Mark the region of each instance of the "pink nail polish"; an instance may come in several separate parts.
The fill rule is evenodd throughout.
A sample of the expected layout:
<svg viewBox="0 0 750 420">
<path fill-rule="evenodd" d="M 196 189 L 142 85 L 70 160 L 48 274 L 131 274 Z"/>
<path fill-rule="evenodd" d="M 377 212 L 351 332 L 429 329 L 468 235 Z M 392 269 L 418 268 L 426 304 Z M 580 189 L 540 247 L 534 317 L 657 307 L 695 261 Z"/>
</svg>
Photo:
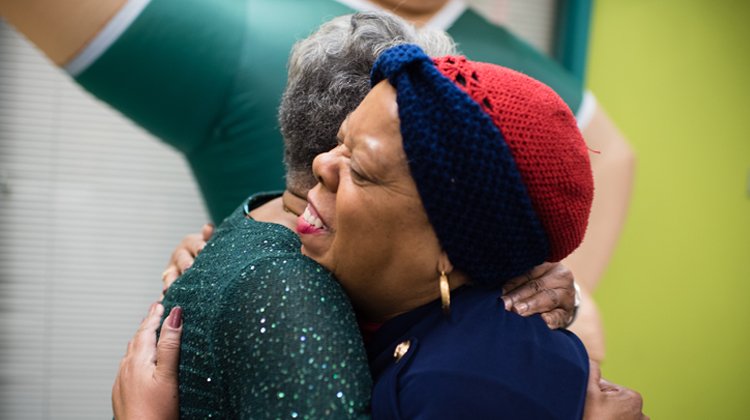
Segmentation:
<svg viewBox="0 0 750 420">
<path fill-rule="evenodd" d="M 182 308 L 178 306 L 172 309 L 169 316 L 169 324 L 171 328 L 177 329 L 181 327 L 182 323 Z"/>
</svg>

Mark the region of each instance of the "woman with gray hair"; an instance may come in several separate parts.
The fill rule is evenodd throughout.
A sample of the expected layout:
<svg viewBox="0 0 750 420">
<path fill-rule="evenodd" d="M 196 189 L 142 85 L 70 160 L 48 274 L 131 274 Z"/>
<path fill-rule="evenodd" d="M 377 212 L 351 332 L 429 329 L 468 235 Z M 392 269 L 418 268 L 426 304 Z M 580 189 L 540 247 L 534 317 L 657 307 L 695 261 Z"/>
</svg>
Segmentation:
<svg viewBox="0 0 750 420">
<path fill-rule="evenodd" d="M 300 254 L 301 241 L 294 233 L 298 216 L 307 205 L 303 198 L 315 181 L 309 168 L 314 156 L 335 146 L 337 126 L 369 91 L 368 73 L 379 52 L 394 45 L 410 42 L 422 44 L 434 55 L 452 51 L 453 44 L 443 33 L 418 31 L 398 19 L 382 15 L 366 14 L 334 19 L 314 35 L 296 46 L 290 62 L 290 83 L 281 108 L 281 125 L 286 137 L 287 190 L 282 194 L 255 194 L 222 223 L 190 269 L 167 290 L 163 307 L 157 304 L 126 355 L 113 390 L 113 404 L 117 418 L 142 418 L 154 413 L 161 418 L 177 417 L 173 398 L 179 398 L 179 415 L 186 418 L 357 417 L 368 414 L 371 383 L 367 361 L 354 314 L 346 296 L 328 271 Z M 144 358 L 144 349 L 153 349 L 155 329 L 162 314 L 169 313 L 161 333 L 164 340 L 183 332 L 179 361 L 179 396 L 173 395 L 175 382 L 156 383 L 171 377 L 156 370 L 151 375 L 137 376 L 154 361 L 154 353 Z M 572 279 L 567 278 L 555 290 L 566 319 L 572 309 Z"/>
</svg>

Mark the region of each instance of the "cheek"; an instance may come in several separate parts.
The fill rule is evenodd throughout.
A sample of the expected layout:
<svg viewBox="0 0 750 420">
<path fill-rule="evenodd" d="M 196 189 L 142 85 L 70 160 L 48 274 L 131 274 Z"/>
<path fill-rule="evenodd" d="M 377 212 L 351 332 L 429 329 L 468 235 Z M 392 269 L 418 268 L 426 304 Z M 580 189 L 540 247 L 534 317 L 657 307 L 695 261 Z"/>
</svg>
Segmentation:
<svg viewBox="0 0 750 420">
<path fill-rule="evenodd" d="M 383 208 L 383 200 L 368 194 L 366 190 L 359 188 L 352 187 L 346 197 L 341 196 L 337 203 L 336 236 L 332 248 L 337 267 L 343 271 L 342 275 L 355 275 L 359 278 L 371 275 L 391 257 L 394 248 L 392 244 L 398 239 L 393 235 L 394 224 L 393 220 L 389 220 L 389 212 Z"/>
</svg>

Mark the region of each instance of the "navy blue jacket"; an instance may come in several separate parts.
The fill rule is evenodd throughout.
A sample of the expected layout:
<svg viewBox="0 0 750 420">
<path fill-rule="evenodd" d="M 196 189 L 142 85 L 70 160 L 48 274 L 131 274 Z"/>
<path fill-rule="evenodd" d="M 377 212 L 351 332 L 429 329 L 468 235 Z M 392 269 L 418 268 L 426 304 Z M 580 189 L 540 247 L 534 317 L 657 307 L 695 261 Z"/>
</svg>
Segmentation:
<svg viewBox="0 0 750 420">
<path fill-rule="evenodd" d="M 589 367 L 586 349 L 575 335 L 565 330 L 551 331 L 538 315 L 527 318 L 505 311 L 499 291 L 467 286 L 452 292 L 451 313 L 447 316 L 442 313 L 439 300 L 387 321 L 376 333 L 368 346 L 368 354 L 375 384 L 372 401 L 373 419 L 483 419 L 580 419 L 583 413 Z M 401 356 L 394 356 L 395 347 L 409 340 L 400 347 Z"/>
</svg>

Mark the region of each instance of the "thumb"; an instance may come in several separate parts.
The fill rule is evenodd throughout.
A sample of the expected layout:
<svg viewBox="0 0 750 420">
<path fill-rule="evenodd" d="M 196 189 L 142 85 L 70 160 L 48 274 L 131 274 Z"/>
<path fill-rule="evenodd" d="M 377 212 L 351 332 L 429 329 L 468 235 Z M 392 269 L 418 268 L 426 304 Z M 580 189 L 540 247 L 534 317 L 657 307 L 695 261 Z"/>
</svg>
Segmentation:
<svg viewBox="0 0 750 420">
<path fill-rule="evenodd" d="M 174 307 L 170 312 L 169 316 L 164 320 L 157 346 L 156 354 L 157 360 L 155 375 L 166 380 L 177 382 L 178 378 L 178 370 L 180 351 L 180 342 L 182 330 L 182 309 L 179 307 Z"/>
<path fill-rule="evenodd" d="M 610 382 L 604 378 L 601 378 L 600 381 L 599 385 L 602 392 L 616 392 L 620 390 L 620 388 L 615 384 Z"/>
<path fill-rule="evenodd" d="M 599 384 L 601 379 L 601 373 L 599 364 L 595 361 L 590 359 L 590 368 L 588 382 L 588 387 L 589 393 L 596 393 L 600 392 L 600 386 Z"/>
</svg>

